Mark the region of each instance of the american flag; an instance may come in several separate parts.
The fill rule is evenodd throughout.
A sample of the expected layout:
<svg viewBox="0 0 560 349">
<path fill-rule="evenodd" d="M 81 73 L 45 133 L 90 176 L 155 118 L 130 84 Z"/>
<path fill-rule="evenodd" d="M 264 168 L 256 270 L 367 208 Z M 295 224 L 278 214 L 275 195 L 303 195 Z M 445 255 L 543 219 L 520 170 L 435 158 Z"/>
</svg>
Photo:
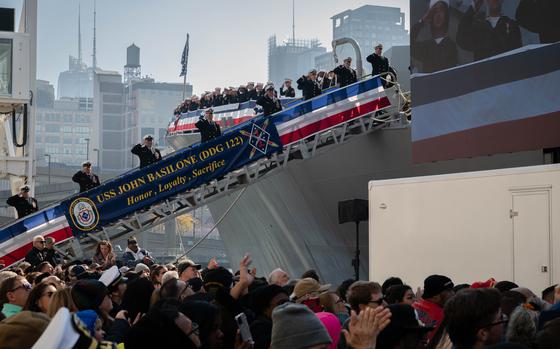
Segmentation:
<svg viewBox="0 0 560 349">
<path fill-rule="evenodd" d="M 188 55 L 189 51 L 189 34 L 187 34 L 187 38 L 186 41 L 182 55 L 181 62 L 182 69 L 181 70 L 180 77 L 186 76 L 187 74 Z"/>
</svg>

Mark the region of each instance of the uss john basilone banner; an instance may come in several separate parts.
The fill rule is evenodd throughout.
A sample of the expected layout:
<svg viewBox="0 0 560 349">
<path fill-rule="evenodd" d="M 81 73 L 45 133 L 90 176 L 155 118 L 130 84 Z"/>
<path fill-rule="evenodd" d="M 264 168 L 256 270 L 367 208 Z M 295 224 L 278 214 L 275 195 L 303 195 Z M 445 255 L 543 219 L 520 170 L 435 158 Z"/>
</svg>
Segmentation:
<svg viewBox="0 0 560 349">
<path fill-rule="evenodd" d="M 228 130 L 220 137 L 207 143 L 197 144 L 179 151 L 152 165 L 129 172 L 89 191 L 76 195 L 61 203 L 74 234 L 84 233 L 98 229 L 136 211 L 162 201 L 178 193 L 192 189 L 228 173 L 260 158 L 279 151 L 281 146 L 276 128 L 266 117 L 260 117 L 251 122 Z"/>
</svg>

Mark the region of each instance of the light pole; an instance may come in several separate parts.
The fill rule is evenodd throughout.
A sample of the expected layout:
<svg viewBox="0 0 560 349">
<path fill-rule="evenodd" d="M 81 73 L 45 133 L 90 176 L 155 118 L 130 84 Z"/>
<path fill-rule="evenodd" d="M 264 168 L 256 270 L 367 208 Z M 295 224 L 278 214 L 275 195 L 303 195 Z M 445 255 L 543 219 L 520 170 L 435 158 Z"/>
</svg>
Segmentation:
<svg viewBox="0 0 560 349">
<path fill-rule="evenodd" d="M 96 165 L 100 174 L 101 171 L 100 168 L 100 162 L 99 162 L 100 160 L 99 149 L 95 148 L 92 151 L 97 153 L 97 160 Z"/>
<path fill-rule="evenodd" d="M 48 184 L 51 184 L 51 155 L 49 154 L 44 154 L 45 157 L 48 157 Z"/>
<path fill-rule="evenodd" d="M 86 161 L 89 161 L 89 143 L 90 139 L 89 138 L 85 138 L 86 144 Z"/>
</svg>

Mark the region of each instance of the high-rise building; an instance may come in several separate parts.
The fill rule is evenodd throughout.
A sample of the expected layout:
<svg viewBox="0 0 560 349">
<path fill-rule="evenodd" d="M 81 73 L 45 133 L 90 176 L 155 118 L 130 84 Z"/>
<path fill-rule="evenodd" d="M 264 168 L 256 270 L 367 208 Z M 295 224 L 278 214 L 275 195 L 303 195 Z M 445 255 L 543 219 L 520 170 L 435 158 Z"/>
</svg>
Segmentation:
<svg viewBox="0 0 560 349">
<path fill-rule="evenodd" d="M 86 65 L 77 58 L 69 55 L 69 69 L 59 74 L 57 90 L 57 98 L 93 98 L 93 74 L 91 69 L 88 69 Z"/>
<path fill-rule="evenodd" d="M 274 83 L 277 89 L 281 86 L 285 78 L 297 79 L 300 76 L 307 73 L 311 69 L 315 67 L 315 58 L 325 52 L 326 48 L 322 47 L 318 39 L 305 40 L 301 39 L 291 39 L 279 46 L 277 42 L 276 36 L 270 36 L 268 44 L 268 80 Z"/>
<path fill-rule="evenodd" d="M 353 10 L 346 10 L 331 17 L 333 32 L 333 39 L 346 38 L 353 38 L 359 44 L 366 73 L 371 71 L 370 65 L 366 63 L 365 58 L 372 53 L 375 44 L 379 43 L 383 44 L 385 51 L 389 50 L 392 46 L 409 45 L 409 37 L 408 32 L 405 28 L 405 15 L 399 8 L 370 5 L 365 5 Z M 335 64 L 332 52 L 328 52 L 315 58 L 315 62 L 318 69 L 325 70 L 331 70 Z M 355 55 L 354 51 L 348 44 L 336 49 L 339 60 L 341 65 L 342 59 L 349 56 L 353 58 L 353 64 L 356 64 Z"/>
</svg>

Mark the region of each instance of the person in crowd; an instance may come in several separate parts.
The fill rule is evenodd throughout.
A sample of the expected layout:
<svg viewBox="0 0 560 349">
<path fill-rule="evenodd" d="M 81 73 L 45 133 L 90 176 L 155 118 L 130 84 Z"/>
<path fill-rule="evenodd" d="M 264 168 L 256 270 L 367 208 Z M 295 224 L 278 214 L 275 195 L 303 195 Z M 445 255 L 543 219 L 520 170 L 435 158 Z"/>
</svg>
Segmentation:
<svg viewBox="0 0 560 349">
<path fill-rule="evenodd" d="M 560 342 L 560 318 L 555 318 L 557 319 L 551 321 L 547 323 L 544 327 L 537 335 L 537 345 L 539 349 L 557 349 Z"/>
<path fill-rule="evenodd" d="M 344 87 L 353 83 L 357 82 L 356 72 L 351 66 L 352 60 L 351 56 L 344 59 L 343 64 L 338 66 L 334 70 L 335 75 L 336 73 L 338 83 L 340 87 Z"/>
<path fill-rule="evenodd" d="M 518 5 L 516 12 L 516 19 L 519 25 L 532 32 L 539 34 L 540 41 L 542 44 L 549 43 L 554 43 L 560 41 L 560 27 L 557 22 L 557 17 L 560 12 L 560 2 L 555 0 L 521 0 Z"/>
<path fill-rule="evenodd" d="M 505 52 L 518 48 L 522 46 L 521 33 L 519 27 L 515 21 L 508 17 L 502 14 L 502 6 L 503 0 L 486 0 L 488 11 L 488 16 L 482 20 L 476 16 L 485 0 L 474 0 L 473 3 L 462 17 L 459 24 L 457 34 L 457 44 L 465 50 L 473 52 L 475 61 L 490 57 Z"/>
<path fill-rule="evenodd" d="M 505 281 L 500 281 L 495 284 L 494 287 L 495 288 L 499 290 L 502 293 L 509 291 L 520 286 L 510 281 L 504 280 Z"/>
<path fill-rule="evenodd" d="M 46 253 L 45 248 L 46 242 L 44 236 L 38 235 L 33 238 L 32 243 L 32 249 L 26 254 L 25 259 L 26 262 L 30 263 L 32 268 L 34 269 L 41 263 L 45 260 Z"/>
<path fill-rule="evenodd" d="M 336 349 L 340 338 L 342 326 L 337 317 L 333 313 L 329 312 L 320 312 L 315 314 L 318 318 L 326 329 L 331 339 L 331 344 L 326 349 Z"/>
<path fill-rule="evenodd" d="M 305 76 L 300 77 L 297 81 L 297 88 L 302 91 L 303 96 L 305 101 L 321 94 L 321 90 L 320 86 L 317 81 L 317 70 L 313 69 Z"/>
<path fill-rule="evenodd" d="M 248 82 L 246 86 L 247 90 L 248 101 L 249 100 L 254 100 L 256 101 L 258 97 L 257 95 L 257 91 L 255 89 L 255 83 L 253 82 Z"/>
<path fill-rule="evenodd" d="M 538 312 L 534 311 L 527 305 L 517 307 L 511 314 L 511 315 L 508 319 L 506 333 L 506 342 L 522 344 L 530 348 L 534 348 L 536 343 L 536 339 L 538 319 Z"/>
<path fill-rule="evenodd" d="M 42 261 L 36 268 L 36 272 L 40 273 L 37 275 L 40 275 L 44 273 L 53 274 L 54 270 L 53 266 L 48 262 L 46 261 Z"/>
<path fill-rule="evenodd" d="M 28 311 L 22 311 L 0 322 L 0 347 L 3 349 L 18 349 L 45 348 L 35 345 L 49 324 L 50 319 L 45 314 Z"/>
<path fill-rule="evenodd" d="M 153 143 L 154 139 L 152 135 L 148 134 L 143 137 L 143 143 L 135 145 L 132 149 L 131 152 L 139 157 L 140 163 L 140 168 L 142 168 L 152 164 L 161 160 L 161 152 L 157 149 Z"/>
<path fill-rule="evenodd" d="M 272 328 L 272 311 L 279 305 L 289 301 L 289 295 L 282 287 L 274 284 L 259 288 L 252 293 L 252 307 L 256 314 L 256 319 L 251 323 L 250 328 L 253 339 L 255 343 L 253 349 L 267 349 L 270 347 Z"/>
<path fill-rule="evenodd" d="M 238 102 L 241 103 L 247 102 L 249 99 L 246 86 L 240 85 L 237 90 Z"/>
<path fill-rule="evenodd" d="M 514 310 L 519 306 L 526 303 L 527 299 L 524 295 L 518 292 L 514 291 L 506 291 L 501 293 L 501 299 L 500 304 L 501 310 L 503 314 L 509 317 Z"/>
<path fill-rule="evenodd" d="M 290 279 L 288 273 L 283 270 L 279 268 L 277 268 L 270 273 L 268 277 L 268 283 L 272 285 L 277 285 L 283 287 L 287 285 L 289 283 Z"/>
<path fill-rule="evenodd" d="M 63 257 L 60 253 L 56 251 L 55 246 L 55 244 L 56 240 L 52 237 L 46 237 L 45 240 L 45 249 L 43 250 L 45 258 L 43 259 L 48 262 L 53 266 L 56 266 L 63 263 L 64 261 Z"/>
<path fill-rule="evenodd" d="M 347 292 L 350 287 L 356 280 L 352 279 L 347 279 L 342 282 L 337 289 L 336 292 L 342 300 L 347 303 Z"/>
<path fill-rule="evenodd" d="M 411 49 L 411 57 L 420 63 L 421 67 L 414 67 L 418 72 L 429 73 L 457 66 L 458 60 L 457 44 L 448 36 L 450 15 L 449 10 L 449 0 L 430 0 L 428 12 L 422 17 L 420 21 L 412 26 L 410 35 Z M 432 38 L 421 41 L 418 38 L 421 31 L 425 25 L 429 26 Z"/>
<path fill-rule="evenodd" d="M 271 115 L 277 112 L 282 110 L 282 106 L 278 98 L 276 98 L 274 94 L 275 92 L 274 85 L 270 84 L 265 87 L 265 92 L 264 96 L 258 98 L 256 104 L 260 105 L 263 109 L 263 112 L 265 116 Z"/>
<path fill-rule="evenodd" d="M 187 301 L 179 307 L 179 311 L 198 325 L 198 332 L 200 340 L 202 344 L 201 348 L 206 349 L 218 349 L 228 347 L 234 342 L 226 343 L 225 337 L 222 331 L 222 318 L 220 314 L 220 308 L 215 305 L 208 302 L 198 301 Z"/>
<path fill-rule="evenodd" d="M 187 283 L 181 280 L 173 278 L 166 281 L 162 285 L 157 291 L 152 294 L 151 303 L 155 303 L 159 300 L 169 298 L 181 301 L 182 303 L 189 295 L 190 297 L 193 293 L 189 291 Z"/>
<path fill-rule="evenodd" d="M 124 264 L 131 268 L 135 267 L 138 263 L 142 263 L 146 265 L 151 265 L 154 263 L 154 259 L 148 251 L 139 247 L 137 239 L 134 237 L 130 237 L 127 241 L 127 248 L 124 253 L 122 257 Z"/>
<path fill-rule="evenodd" d="M 8 205 L 13 207 L 17 210 L 18 220 L 30 214 L 38 211 L 38 204 L 37 200 L 29 195 L 30 187 L 26 185 L 20 187 L 19 193 L 8 198 L 6 202 Z"/>
<path fill-rule="evenodd" d="M 150 279 L 155 288 L 158 289 L 161 287 L 162 283 L 163 275 L 168 271 L 165 265 L 154 265 L 151 271 L 150 275 Z"/>
<path fill-rule="evenodd" d="M 148 314 L 144 316 L 125 333 L 124 342 L 125 349 L 164 348 L 176 348 L 180 343 L 180 347 L 186 349 L 194 349 L 201 348 L 202 343 L 199 337 L 200 327 L 179 311 L 180 303 L 175 300 L 164 299 L 160 301 L 150 308 Z"/>
<path fill-rule="evenodd" d="M 300 278 L 302 279 L 307 278 L 311 278 L 315 280 L 320 283 L 320 278 L 316 270 L 312 269 L 310 269 L 305 271 L 304 272 Z"/>
<path fill-rule="evenodd" d="M 390 81 L 396 78 L 396 71 L 390 66 L 388 58 L 382 55 L 383 45 L 379 42 L 374 49 L 374 53 L 370 54 L 366 59 L 372 66 L 372 76 L 380 75 L 381 81 L 385 89 L 392 86 Z M 385 73 L 391 73 L 394 75 L 387 74 Z"/>
<path fill-rule="evenodd" d="M 1 311 L 3 315 L 7 318 L 20 312 L 25 305 L 29 296 L 29 294 L 32 288 L 31 284 L 22 276 L 18 275 L 5 279 L 0 286 L 0 306 L 2 306 Z"/>
<path fill-rule="evenodd" d="M 190 100 L 189 107 L 188 111 L 194 111 L 200 109 L 200 105 L 198 97 L 195 95 L 193 95 Z"/>
<path fill-rule="evenodd" d="M 410 304 L 392 304 L 387 307 L 391 314 L 391 320 L 387 327 L 381 331 L 377 339 L 376 349 L 426 348 L 427 343 L 427 333 L 434 328 L 428 327 L 418 322 L 414 309 Z"/>
<path fill-rule="evenodd" d="M 90 161 L 82 162 L 82 169 L 74 174 L 72 178 L 72 181 L 79 184 L 80 189 L 80 193 L 85 192 L 100 185 L 99 177 L 91 171 L 92 166 Z"/>
<path fill-rule="evenodd" d="M 212 107 L 215 107 L 220 106 L 224 104 L 223 96 L 222 95 L 221 88 L 217 87 L 214 90 L 212 100 Z"/>
<path fill-rule="evenodd" d="M 114 316 L 121 310 L 121 306 L 124 295 L 127 288 L 127 279 L 123 277 L 117 266 L 112 266 L 103 272 L 99 279 L 107 288 L 108 294 L 112 304 L 112 308 L 108 315 L 115 317 Z"/>
<path fill-rule="evenodd" d="M 315 314 L 306 305 L 286 303 L 276 307 L 272 313 L 272 320 L 271 349 L 289 349 L 320 348 L 326 348 L 333 342 L 326 328 Z"/>
<path fill-rule="evenodd" d="M 550 304 L 554 304 L 555 302 L 555 290 L 558 285 L 556 284 L 548 287 L 543 290 L 541 298 L 546 302 Z"/>
<path fill-rule="evenodd" d="M 169 280 L 175 278 L 175 279 L 179 279 L 179 276 L 177 271 L 175 270 L 169 270 L 169 265 L 167 265 L 168 270 L 162 277 L 161 283 L 162 285 L 166 283 Z"/>
<path fill-rule="evenodd" d="M 554 289 L 553 305 L 541 311 L 539 318 L 539 329 L 543 328 L 549 322 L 557 318 L 560 318 L 560 285 L 556 285 Z"/>
<path fill-rule="evenodd" d="M 72 300 L 75 306 L 79 310 L 86 310 L 88 309 L 93 310 L 99 313 L 108 314 L 112 309 L 112 303 L 109 297 L 107 288 L 101 281 L 90 279 L 85 279 L 83 280 L 79 280 L 72 286 L 71 291 Z"/>
<path fill-rule="evenodd" d="M 339 321 L 340 325 L 344 324 L 345 321 L 349 318 L 350 314 L 349 310 L 347 308 L 344 300 L 340 298 L 338 294 L 334 292 L 329 292 L 319 296 L 320 304 L 324 311 L 331 313 L 335 315 Z"/>
<path fill-rule="evenodd" d="M 51 283 L 41 282 L 36 285 L 30 292 L 23 310 L 27 310 L 37 312 L 47 313 L 52 297 L 57 291 L 56 285 Z"/>
<path fill-rule="evenodd" d="M 394 285 L 389 287 L 385 294 L 385 298 L 388 304 L 407 304 L 412 306 L 416 300 L 415 294 L 410 286 L 406 285 Z"/>
<path fill-rule="evenodd" d="M 295 90 L 292 86 L 292 80 L 287 78 L 286 78 L 283 84 L 280 88 L 280 96 L 288 98 L 294 98 L 295 96 Z"/>
<path fill-rule="evenodd" d="M 135 265 L 134 273 L 135 273 L 137 278 L 149 278 L 150 276 L 150 267 L 143 263 L 139 263 Z"/>
<path fill-rule="evenodd" d="M 190 281 L 189 280 L 200 276 L 201 265 L 196 263 L 189 259 L 186 259 L 188 260 L 179 263 L 177 267 L 177 271 L 179 276 L 180 277 L 178 278 L 184 282 Z"/>
<path fill-rule="evenodd" d="M 456 349 L 480 349 L 488 347 L 501 341 L 504 330 L 503 326 L 507 322 L 500 311 L 500 293 L 496 289 L 490 288 L 485 288 L 481 289 L 467 289 L 463 290 L 449 300 L 445 306 L 444 311 L 447 324 L 446 327 L 451 341 Z"/>
<path fill-rule="evenodd" d="M 93 257 L 92 256 L 92 261 L 99 264 L 102 270 L 108 269 L 116 264 L 116 256 L 113 251 L 111 243 L 105 240 L 102 240 L 97 244 L 95 253 Z"/>
<path fill-rule="evenodd" d="M 255 93 L 256 95 L 255 100 L 256 100 L 264 94 L 264 84 L 262 83 L 257 83 L 255 87 Z"/>
<path fill-rule="evenodd" d="M 323 310 L 320 303 L 319 296 L 322 294 L 327 292 L 330 288 L 331 284 L 322 285 L 316 280 L 312 278 L 305 278 L 298 281 L 295 286 L 291 298 L 294 302 L 304 304 L 308 306 L 308 307 L 315 312 L 319 312 Z"/>
<path fill-rule="evenodd" d="M 47 311 L 47 315 L 52 318 L 57 313 L 59 309 L 63 307 L 68 309 L 72 312 L 78 311 L 73 302 L 71 292 L 71 288 L 67 287 L 59 290 L 54 293 L 51 298 Z"/>
<path fill-rule="evenodd" d="M 195 127 L 200 131 L 201 137 L 201 143 L 207 142 L 222 135 L 220 125 L 213 121 L 213 110 L 214 109 L 210 108 L 205 111 L 204 116 L 200 118 L 200 120 L 196 122 Z"/>
<path fill-rule="evenodd" d="M 323 79 L 321 85 L 321 89 L 324 90 L 328 89 L 332 87 L 336 86 L 336 74 L 332 70 L 327 73 L 326 74 Z"/>
<path fill-rule="evenodd" d="M 148 278 L 138 278 L 128 283 L 122 299 L 121 308 L 122 310 L 126 310 L 130 319 L 135 319 L 138 314 L 145 314 L 149 311 L 151 297 L 154 290 L 154 287 Z"/>
<path fill-rule="evenodd" d="M 424 281 L 424 291 L 421 299 L 414 302 L 413 306 L 416 310 L 419 320 L 423 322 L 426 326 L 432 327 L 435 329 L 427 335 L 431 339 L 435 333 L 443 318 L 443 309 L 448 300 L 453 297 L 453 282 L 448 277 L 441 275 L 430 275 Z"/>
</svg>

